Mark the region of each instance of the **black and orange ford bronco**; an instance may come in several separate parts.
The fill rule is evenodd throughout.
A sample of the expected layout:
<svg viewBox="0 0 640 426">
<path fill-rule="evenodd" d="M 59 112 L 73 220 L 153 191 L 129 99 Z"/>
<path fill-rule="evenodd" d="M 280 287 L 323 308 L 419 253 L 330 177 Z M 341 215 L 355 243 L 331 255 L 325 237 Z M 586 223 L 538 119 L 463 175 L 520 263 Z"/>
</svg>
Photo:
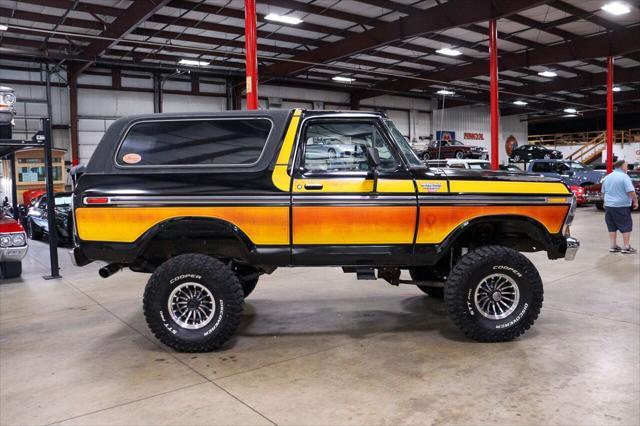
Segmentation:
<svg viewBox="0 0 640 426">
<path fill-rule="evenodd" d="M 573 259 L 580 244 L 567 233 L 576 207 L 572 194 L 559 180 L 511 172 L 430 169 L 421 162 L 393 123 L 380 113 L 289 110 L 193 114 L 162 114 L 122 118 L 109 127 L 74 190 L 75 244 L 71 257 L 79 267 L 97 259 L 108 263 L 99 272 L 104 278 L 124 267 L 151 274 L 143 299 L 144 314 L 152 331 L 164 343 L 180 351 L 209 351 L 220 347 L 232 336 L 240 321 L 244 299 L 253 291 L 261 275 L 282 267 L 311 266 L 338 266 L 362 279 L 381 278 L 394 285 L 412 283 L 431 296 L 443 298 L 451 318 L 465 335 L 479 341 L 506 341 L 523 334 L 538 317 L 543 301 L 542 280 L 532 263 L 519 252 L 546 251 L 550 259 Z"/>
</svg>

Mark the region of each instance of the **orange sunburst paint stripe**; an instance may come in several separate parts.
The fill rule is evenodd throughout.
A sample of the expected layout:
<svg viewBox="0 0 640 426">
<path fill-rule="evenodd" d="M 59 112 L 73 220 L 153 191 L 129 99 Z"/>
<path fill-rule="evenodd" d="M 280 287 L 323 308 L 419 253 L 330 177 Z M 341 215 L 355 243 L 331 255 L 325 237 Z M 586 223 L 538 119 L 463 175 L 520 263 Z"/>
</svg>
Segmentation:
<svg viewBox="0 0 640 426">
<path fill-rule="evenodd" d="M 253 243 L 260 245 L 289 245 L 289 208 L 285 206 L 271 206 L 265 207 L 247 206 L 219 207 L 138 207 L 76 208 L 76 214 L 77 228 L 80 239 L 86 241 L 127 242 L 133 242 L 155 225 L 168 219 L 184 217 L 202 217 L 219 219 L 227 221 L 236 226 L 250 238 Z"/>
<path fill-rule="evenodd" d="M 293 244 L 411 244 L 414 238 L 416 215 L 416 206 L 411 206 L 295 206 L 293 210 Z"/>
<path fill-rule="evenodd" d="M 436 244 L 441 242 L 460 225 L 469 220 L 479 217 L 502 215 L 516 215 L 538 220 L 551 234 L 560 232 L 569 207 L 565 205 L 546 205 L 544 206 L 421 206 L 417 238 L 415 243 L 422 244 Z"/>
</svg>

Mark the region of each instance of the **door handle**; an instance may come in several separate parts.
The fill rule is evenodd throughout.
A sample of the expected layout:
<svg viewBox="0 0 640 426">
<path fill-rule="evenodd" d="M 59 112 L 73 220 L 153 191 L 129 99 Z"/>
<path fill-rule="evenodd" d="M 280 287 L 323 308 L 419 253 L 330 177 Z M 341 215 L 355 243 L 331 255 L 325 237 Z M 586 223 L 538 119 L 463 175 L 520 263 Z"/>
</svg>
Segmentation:
<svg viewBox="0 0 640 426">
<path fill-rule="evenodd" d="M 319 183 L 308 183 L 304 185 L 305 189 L 310 190 L 320 190 L 323 188 L 323 184 Z"/>
</svg>

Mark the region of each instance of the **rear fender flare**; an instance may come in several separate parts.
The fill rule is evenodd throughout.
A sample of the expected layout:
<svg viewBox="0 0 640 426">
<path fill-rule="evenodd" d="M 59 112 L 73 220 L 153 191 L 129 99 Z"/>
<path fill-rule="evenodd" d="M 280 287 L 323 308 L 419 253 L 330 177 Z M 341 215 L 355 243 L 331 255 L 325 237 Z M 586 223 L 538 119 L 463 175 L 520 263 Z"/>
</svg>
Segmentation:
<svg viewBox="0 0 640 426">
<path fill-rule="evenodd" d="M 139 237 L 135 244 L 139 247 L 135 257 L 142 257 L 160 237 L 176 234 L 181 238 L 193 236 L 194 240 L 220 241 L 224 244 L 208 245 L 211 250 L 211 254 L 216 254 L 225 257 L 230 257 L 246 259 L 255 251 L 255 245 L 245 233 L 233 223 L 220 219 L 214 218 L 185 216 L 165 220 L 156 224 Z"/>
</svg>

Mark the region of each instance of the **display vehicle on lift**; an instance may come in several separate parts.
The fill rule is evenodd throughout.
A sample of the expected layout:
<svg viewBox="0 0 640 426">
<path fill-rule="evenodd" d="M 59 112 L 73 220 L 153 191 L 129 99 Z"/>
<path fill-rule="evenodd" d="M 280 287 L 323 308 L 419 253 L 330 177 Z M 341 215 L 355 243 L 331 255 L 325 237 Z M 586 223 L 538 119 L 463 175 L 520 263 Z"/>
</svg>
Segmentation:
<svg viewBox="0 0 640 426">
<path fill-rule="evenodd" d="M 513 340 L 529 329 L 540 313 L 543 299 L 543 283 L 534 265 L 520 252 L 545 251 L 550 259 L 573 259 L 580 243 L 567 233 L 576 207 L 570 190 L 559 180 L 511 172 L 431 169 L 422 164 L 396 126 L 381 113 L 286 110 L 263 111 L 233 111 L 211 114 L 164 114 L 127 117 L 116 121 L 107 131 L 77 183 L 73 200 L 77 243 L 71 253 L 75 263 L 81 266 L 96 260 L 108 262 L 99 272 L 105 278 L 123 267 L 152 274 L 144 291 L 143 309 L 149 327 L 162 342 L 180 351 L 209 351 L 220 347 L 231 337 L 239 324 L 244 300 L 256 286 L 260 276 L 283 266 L 338 266 L 362 279 L 382 278 L 392 284 L 414 284 L 429 295 L 444 297 L 449 316 L 466 336 L 482 342 Z M 343 147 L 339 156 L 312 146 L 329 140 Z M 401 270 L 410 271 L 411 279 L 401 279 Z"/>
</svg>

